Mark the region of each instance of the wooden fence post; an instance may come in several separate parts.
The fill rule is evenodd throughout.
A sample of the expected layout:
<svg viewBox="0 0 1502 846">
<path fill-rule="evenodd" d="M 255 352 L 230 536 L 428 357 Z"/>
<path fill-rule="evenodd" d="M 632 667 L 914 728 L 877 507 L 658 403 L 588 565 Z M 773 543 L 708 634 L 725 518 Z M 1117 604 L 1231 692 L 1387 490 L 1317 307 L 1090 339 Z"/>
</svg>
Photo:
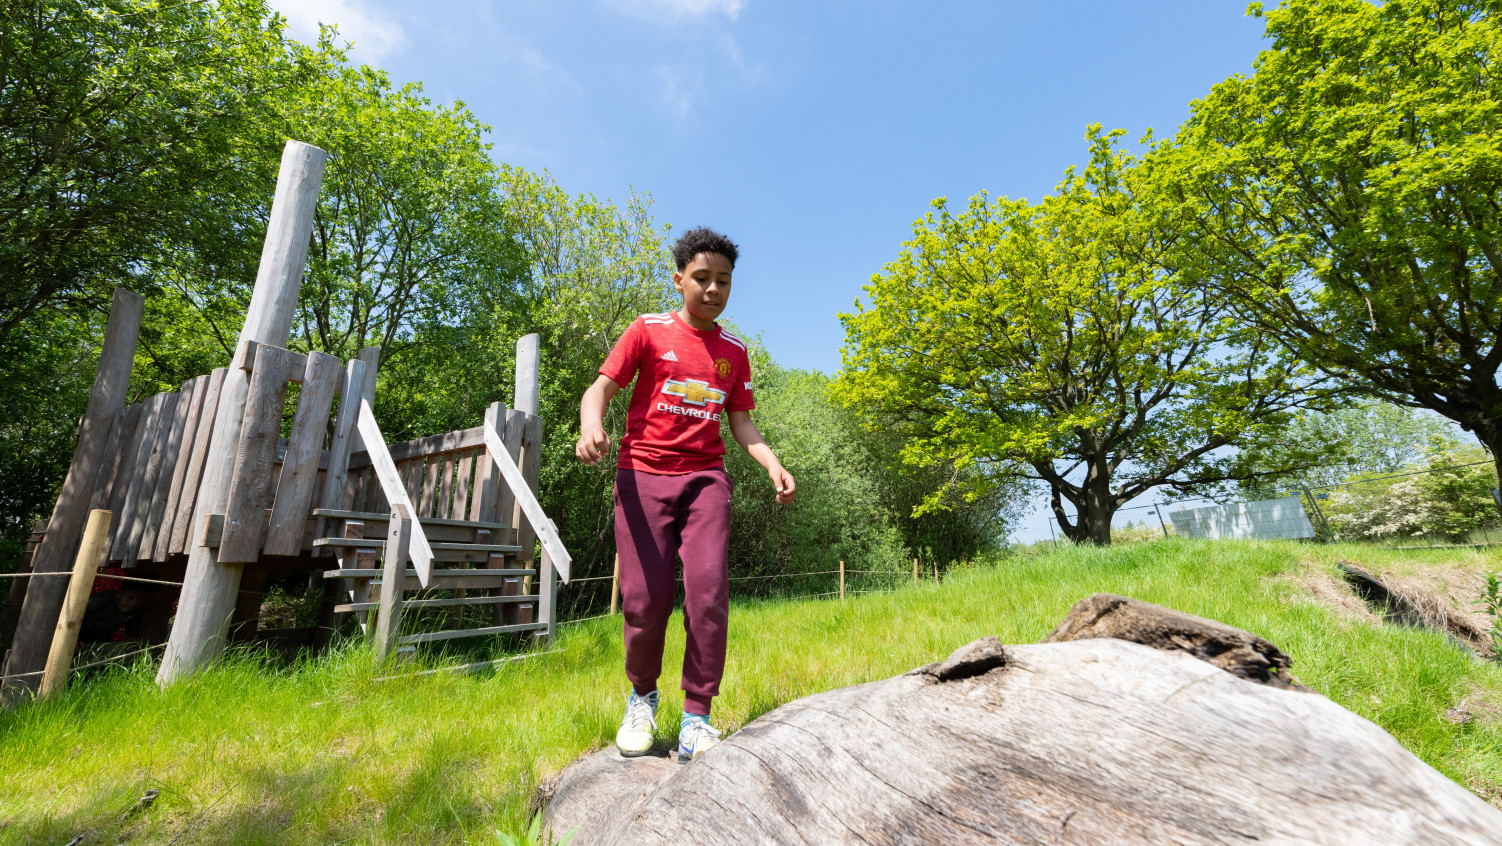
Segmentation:
<svg viewBox="0 0 1502 846">
<path fill-rule="evenodd" d="M 839 597 L 842 601 L 845 597 L 845 563 L 842 559 L 839 563 Z"/>
<path fill-rule="evenodd" d="M 242 358 L 249 350 L 246 340 L 281 348 L 286 346 L 306 264 L 314 216 L 327 153 L 311 145 L 289 139 L 284 150 L 254 291 L 231 366 L 226 373 L 213 423 L 212 438 L 190 528 L 189 557 L 176 618 L 156 680 L 165 686 L 217 658 L 224 646 L 224 637 L 236 602 L 244 564 L 219 564 L 217 550 L 205 547 L 200 536 L 207 515 L 226 513 L 249 382 Z"/>
<path fill-rule="evenodd" d="M 108 537 L 112 513 L 103 509 L 90 512 L 72 574 L 67 586 L 66 596 L 51 644 L 40 688 L 40 697 L 48 697 L 65 687 L 90 593 Z"/>
<path fill-rule="evenodd" d="M 77 445 L 44 536 L 33 557 L 32 573 L 64 573 L 71 564 L 87 520 L 100 466 L 104 465 L 104 452 L 114 420 L 124 406 L 144 307 L 144 296 L 117 287 L 114 292 L 99 362 L 87 407 L 79 425 Z M 43 670 L 67 586 L 61 578 L 43 578 L 28 586 L 18 620 L 15 638 L 6 671 L 11 674 L 33 673 Z M 4 700 L 35 687 L 35 674 L 5 683 Z"/>
<path fill-rule="evenodd" d="M 539 413 L 540 360 L 539 336 L 533 332 L 518 339 L 516 346 L 514 408 L 535 418 Z M 538 621 L 546 624 L 543 634 L 545 640 L 551 643 L 556 623 L 557 580 L 550 556 L 545 551 L 535 559 L 538 573 L 535 583 L 538 597 Z M 527 453 L 523 457 L 523 467 L 531 472 L 529 482 L 535 477 L 541 445 L 542 426 L 538 425 L 534 436 L 526 447 Z M 517 526 L 519 539 L 524 545 L 530 541 L 529 533 L 520 531 L 523 517 L 519 504 L 515 508 L 513 525 Z M 523 592 L 530 593 L 531 585 L 524 581 Z M 522 557 L 526 558 L 531 553 L 530 549 L 523 551 Z"/>
<path fill-rule="evenodd" d="M 411 541 L 413 517 L 405 504 L 395 503 L 392 507 L 386 546 L 378 613 L 374 638 L 374 652 L 378 663 L 384 662 L 390 654 L 399 634 L 401 608 Z"/>
<path fill-rule="evenodd" d="M 916 556 L 913 560 L 913 568 L 912 573 L 915 586 L 919 580 L 919 560 Z"/>
<path fill-rule="evenodd" d="M 614 559 L 614 567 L 611 585 L 610 616 L 617 614 L 618 602 L 620 594 L 620 559 L 617 553 Z"/>
</svg>

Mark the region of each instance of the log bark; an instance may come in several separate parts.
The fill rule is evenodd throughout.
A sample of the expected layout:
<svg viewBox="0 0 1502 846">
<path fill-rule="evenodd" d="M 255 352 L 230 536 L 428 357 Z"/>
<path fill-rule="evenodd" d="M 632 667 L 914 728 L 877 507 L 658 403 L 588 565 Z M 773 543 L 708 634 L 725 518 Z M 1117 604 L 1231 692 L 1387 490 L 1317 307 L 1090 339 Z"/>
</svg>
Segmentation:
<svg viewBox="0 0 1502 846">
<path fill-rule="evenodd" d="M 1111 637 L 1006 647 L 992 637 L 966 645 L 947 660 L 891 679 L 822 693 L 789 703 L 755 720 L 701 758 L 682 766 L 660 757 L 622 759 L 613 748 L 585 757 L 565 771 L 546 796 L 547 818 L 555 837 L 577 830 L 573 844 L 781 843 L 1126 844 L 1313 843 L 1502 844 L 1502 813 L 1408 753 L 1385 731 L 1317 694 L 1281 686 L 1275 672 L 1267 682 L 1251 681 L 1195 656 L 1204 649 L 1183 636 L 1164 640 L 1165 650 Z M 1144 609 L 1098 600 L 1121 614 Z"/>
</svg>

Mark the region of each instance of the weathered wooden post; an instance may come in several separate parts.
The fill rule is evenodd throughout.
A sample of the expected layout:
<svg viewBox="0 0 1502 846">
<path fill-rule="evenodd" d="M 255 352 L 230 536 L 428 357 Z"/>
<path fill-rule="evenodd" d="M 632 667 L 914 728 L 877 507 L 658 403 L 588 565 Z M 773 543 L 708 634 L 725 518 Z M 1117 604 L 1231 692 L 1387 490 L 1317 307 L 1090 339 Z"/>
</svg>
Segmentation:
<svg viewBox="0 0 1502 846">
<path fill-rule="evenodd" d="M 516 346 L 514 408 L 534 417 L 539 414 L 540 359 L 539 336 L 533 332 L 518 339 Z M 549 555 L 545 548 L 537 559 L 538 620 L 546 624 L 544 637 L 551 642 L 555 626 L 557 578 Z M 541 448 L 541 427 L 537 426 L 536 436 L 526 448 L 528 453 L 524 458 L 524 465 L 536 466 Z M 513 513 L 513 526 L 521 527 L 523 516 L 518 502 Z M 526 533 L 519 532 L 519 536 L 524 544 L 530 540 Z M 530 585 L 524 582 L 523 592 L 531 593 Z"/>
<path fill-rule="evenodd" d="M 158 675 L 159 684 L 168 684 L 215 659 L 223 649 L 225 632 L 235 607 L 244 564 L 219 564 L 217 550 L 203 546 L 200 534 L 207 515 L 226 512 L 249 381 L 241 359 L 248 351 L 247 341 L 285 348 L 304 273 L 317 199 L 327 152 L 299 141 L 288 141 L 284 150 L 255 289 L 214 418 L 210 450 L 194 511 L 188 564 L 176 618 Z"/>
<path fill-rule="evenodd" d="M 65 573 L 71 565 L 89 513 L 93 490 L 114 417 L 124 406 L 144 305 L 144 296 L 118 288 L 114 292 L 100 359 L 87 408 L 79 425 L 77 446 L 43 539 L 33 556 L 33 573 Z M 40 578 L 27 588 L 17 626 L 16 637 L 5 670 L 5 674 L 30 674 L 6 684 L 2 697 L 8 702 L 25 690 L 34 689 L 37 671 L 43 670 L 67 585 L 62 578 Z"/>
<path fill-rule="evenodd" d="M 917 585 L 919 578 L 919 559 L 915 557 L 913 560 L 913 566 L 912 575 L 914 584 Z"/>
<path fill-rule="evenodd" d="M 839 597 L 842 601 L 845 597 L 845 563 L 842 559 L 839 563 Z"/>
<path fill-rule="evenodd" d="M 619 597 L 620 561 L 618 553 L 614 559 L 614 567 L 611 586 L 610 615 L 614 616 L 617 611 Z"/>
<path fill-rule="evenodd" d="M 412 537 L 413 514 L 404 503 L 393 503 L 384 557 L 384 563 L 378 613 L 373 644 L 377 663 L 384 662 L 395 646 L 399 633 L 402 600 Z"/>
<path fill-rule="evenodd" d="M 45 698 L 65 687 L 89 597 L 108 538 L 112 514 L 107 510 L 92 510 L 90 514 L 67 589 L 65 601 L 55 631 L 38 695 Z"/>
</svg>

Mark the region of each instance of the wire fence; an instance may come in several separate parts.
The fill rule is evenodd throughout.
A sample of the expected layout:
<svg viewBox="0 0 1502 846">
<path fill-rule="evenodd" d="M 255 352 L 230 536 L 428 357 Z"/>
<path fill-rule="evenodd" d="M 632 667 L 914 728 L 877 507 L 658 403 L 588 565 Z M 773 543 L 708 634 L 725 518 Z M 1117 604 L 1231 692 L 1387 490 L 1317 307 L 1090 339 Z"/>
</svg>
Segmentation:
<svg viewBox="0 0 1502 846">
<path fill-rule="evenodd" d="M 1191 521 L 1187 512 L 1262 504 L 1278 498 L 1297 497 L 1308 525 L 1307 538 L 1317 542 L 1369 542 L 1402 549 L 1458 549 L 1502 546 L 1502 500 L 1492 459 L 1486 459 L 1394 472 L 1356 475 L 1336 483 L 1297 485 L 1261 496 L 1186 499 L 1127 506 L 1118 510 L 1112 517 L 1112 543 L 1131 542 L 1185 534 L 1199 536 L 1194 530 L 1184 531 Z M 1210 537 L 1260 537 L 1255 515 L 1244 519 L 1245 525 Z M 1050 538 L 1043 544 L 1057 546 L 1068 542 L 1053 515 L 1047 515 Z"/>
</svg>

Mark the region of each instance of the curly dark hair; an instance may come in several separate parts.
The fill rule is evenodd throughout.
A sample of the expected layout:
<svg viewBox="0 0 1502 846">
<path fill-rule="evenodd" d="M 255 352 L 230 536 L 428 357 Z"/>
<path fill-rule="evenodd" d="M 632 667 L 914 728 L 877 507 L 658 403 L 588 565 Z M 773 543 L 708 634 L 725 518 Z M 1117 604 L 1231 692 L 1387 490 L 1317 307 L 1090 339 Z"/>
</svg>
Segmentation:
<svg viewBox="0 0 1502 846">
<path fill-rule="evenodd" d="M 677 240 L 673 248 L 673 255 L 677 270 L 682 271 L 700 253 L 717 253 L 723 255 L 729 262 L 733 270 L 738 257 L 738 246 L 723 235 L 707 227 L 699 227 L 685 231 Z"/>
</svg>

